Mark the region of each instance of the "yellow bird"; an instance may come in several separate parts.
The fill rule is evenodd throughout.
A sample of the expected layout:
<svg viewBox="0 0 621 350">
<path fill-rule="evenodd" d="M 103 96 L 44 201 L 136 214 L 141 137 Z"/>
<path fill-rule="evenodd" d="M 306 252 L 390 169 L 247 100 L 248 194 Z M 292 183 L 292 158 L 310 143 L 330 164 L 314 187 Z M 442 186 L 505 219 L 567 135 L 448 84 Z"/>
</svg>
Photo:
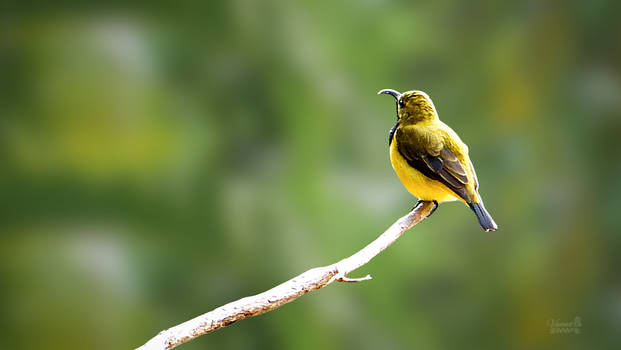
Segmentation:
<svg viewBox="0 0 621 350">
<path fill-rule="evenodd" d="M 391 89 L 383 89 L 378 94 L 391 94 L 397 101 L 397 122 L 390 131 L 389 136 L 390 159 L 396 174 L 409 192 L 423 201 L 434 201 L 436 210 L 439 202 L 459 200 L 465 203 L 474 211 L 482 228 L 486 231 L 495 231 L 498 227 L 484 206 L 478 191 L 478 182 L 474 168 L 468 156 L 468 147 L 450 127 L 440 121 L 433 103 L 427 94 L 421 91 L 410 91 L 402 93 Z"/>
</svg>

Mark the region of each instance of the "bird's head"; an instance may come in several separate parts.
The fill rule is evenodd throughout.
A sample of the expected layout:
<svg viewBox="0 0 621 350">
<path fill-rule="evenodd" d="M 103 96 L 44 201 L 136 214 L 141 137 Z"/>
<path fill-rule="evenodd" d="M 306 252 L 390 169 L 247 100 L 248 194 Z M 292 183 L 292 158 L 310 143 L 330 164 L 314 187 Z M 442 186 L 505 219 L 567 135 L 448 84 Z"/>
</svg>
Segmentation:
<svg viewBox="0 0 621 350">
<path fill-rule="evenodd" d="M 398 91 L 390 89 L 385 89 L 378 92 L 378 94 L 388 94 L 394 97 L 397 102 L 397 116 L 399 121 L 404 124 L 415 124 L 422 121 L 437 119 L 437 113 L 431 99 L 425 92 L 416 90 L 399 93 Z"/>
</svg>

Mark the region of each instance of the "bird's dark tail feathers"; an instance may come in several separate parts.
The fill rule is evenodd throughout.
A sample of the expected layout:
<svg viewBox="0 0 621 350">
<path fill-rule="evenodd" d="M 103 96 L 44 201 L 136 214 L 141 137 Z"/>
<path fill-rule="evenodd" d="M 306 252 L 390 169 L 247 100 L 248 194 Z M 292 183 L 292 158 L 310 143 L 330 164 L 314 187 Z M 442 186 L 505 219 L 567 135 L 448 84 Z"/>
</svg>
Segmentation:
<svg viewBox="0 0 621 350">
<path fill-rule="evenodd" d="M 482 228 L 486 231 L 495 231 L 498 227 L 491 216 L 487 211 L 484 206 L 482 201 L 478 203 L 467 203 L 470 207 L 475 213 Z"/>
</svg>

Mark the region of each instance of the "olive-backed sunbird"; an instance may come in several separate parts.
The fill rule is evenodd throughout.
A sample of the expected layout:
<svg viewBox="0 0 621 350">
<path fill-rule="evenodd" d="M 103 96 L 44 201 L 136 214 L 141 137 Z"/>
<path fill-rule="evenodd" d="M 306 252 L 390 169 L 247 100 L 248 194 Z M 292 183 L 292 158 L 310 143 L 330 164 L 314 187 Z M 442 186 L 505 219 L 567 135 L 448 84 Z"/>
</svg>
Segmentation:
<svg viewBox="0 0 621 350">
<path fill-rule="evenodd" d="M 439 120 L 437 112 L 430 97 L 422 91 L 410 91 L 402 93 L 391 89 L 383 89 L 378 94 L 391 94 L 397 101 L 397 122 L 389 133 L 390 160 L 397 175 L 408 191 L 420 200 L 434 202 L 436 209 L 439 202 L 459 200 L 465 203 L 474 211 L 482 228 L 486 231 L 495 231 L 498 227 L 486 209 L 478 192 L 478 180 L 473 166 L 468 154 L 468 147 L 450 127 Z"/>
</svg>

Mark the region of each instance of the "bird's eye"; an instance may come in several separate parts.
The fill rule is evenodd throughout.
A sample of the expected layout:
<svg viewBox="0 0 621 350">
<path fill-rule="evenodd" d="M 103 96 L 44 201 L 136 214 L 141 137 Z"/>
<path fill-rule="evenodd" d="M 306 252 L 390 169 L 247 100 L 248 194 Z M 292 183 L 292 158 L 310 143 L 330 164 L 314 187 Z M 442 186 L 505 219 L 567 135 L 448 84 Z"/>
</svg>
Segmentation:
<svg viewBox="0 0 621 350">
<path fill-rule="evenodd" d="M 400 107 L 404 107 L 405 105 L 405 101 L 401 99 L 398 101 L 398 103 Z"/>
</svg>

